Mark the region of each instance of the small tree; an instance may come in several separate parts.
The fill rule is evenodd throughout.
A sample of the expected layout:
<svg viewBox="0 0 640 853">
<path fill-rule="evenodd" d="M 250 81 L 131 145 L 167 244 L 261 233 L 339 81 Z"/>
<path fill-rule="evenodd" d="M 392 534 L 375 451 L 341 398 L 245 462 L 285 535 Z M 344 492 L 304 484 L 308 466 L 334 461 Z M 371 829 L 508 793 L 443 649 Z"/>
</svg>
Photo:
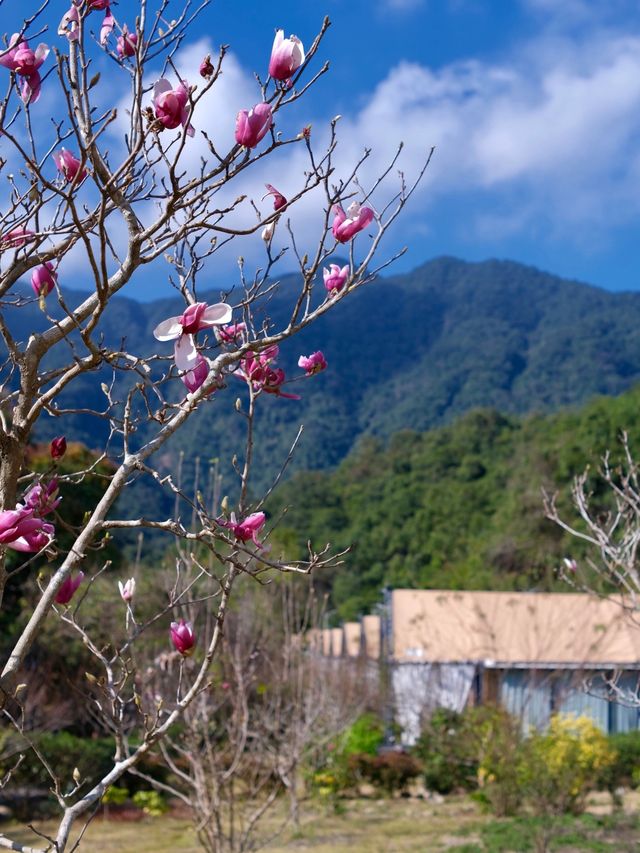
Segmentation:
<svg viewBox="0 0 640 853">
<path fill-rule="evenodd" d="M 567 521 L 561 514 L 557 505 L 557 494 L 544 493 L 545 516 L 589 548 L 589 555 L 584 566 L 567 556 L 559 570 L 565 581 L 577 590 L 602 596 L 616 594 L 616 599 L 628 615 L 631 622 L 637 625 L 640 600 L 640 572 L 638 568 L 638 549 L 640 545 L 640 469 L 632 453 L 627 433 L 623 432 L 620 439 L 621 455 L 616 461 L 609 450 L 604 456 L 598 469 L 594 470 L 589 466 L 574 479 L 571 491 L 572 504 L 577 516 L 577 520 Z M 626 704 L 640 705 L 639 681 L 637 677 L 623 681 L 620 672 L 599 674 L 594 689 L 605 687 L 610 698 Z"/>
<path fill-rule="evenodd" d="M 357 676 L 356 664 L 348 661 L 339 666 L 307 650 L 301 632 L 318 621 L 318 608 L 312 603 L 302 611 L 296 604 L 294 590 L 289 583 L 257 596 L 248 589 L 228 618 L 220 652 L 209 685 L 185 711 L 181 723 L 164 738 L 159 747 L 172 775 L 165 784 L 146 776 L 153 786 L 180 799 L 192 810 L 194 824 L 203 849 L 215 853 L 255 850 L 280 832 L 290 820 L 299 821 L 300 777 L 304 763 L 351 723 L 366 704 L 370 690 Z M 145 694 L 154 697 L 160 680 L 185 678 L 176 659 L 167 661 L 160 676 L 157 666 L 149 669 L 152 678 L 145 686 Z M 288 795 L 290 806 L 262 837 L 257 832 L 261 820 L 280 794 Z"/>
<path fill-rule="evenodd" d="M 36 598 L 31 614 L 12 641 L 0 678 L 0 697 L 6 718 L 25 735 L 22 698 L 30 692 L 28 659 L 51 613 L 65 621 L 93 660 L 83 700 L 107 723 L 115 744 L 112 770 L 96 779 L 62 779 L 42 755 L 62 817 L 51 844 L 60 853 L 67 849 L 74 821 L 91 818 L 106 791 L 180 725 L 188 711 L 194 726 L 204 715 L 213 665 L 223 647 L 223 627 L 239 577 L 258 580 L 267 572 L 304 574 L 340 563 L 339 556 L 310 546 L 307 560 L 291 562 L 269 551 L 264 499 L 251 490 L 255 419 L 266 398 L 286 405 L 286 376 L 277 363 L 279 347 L 374 278 L 391 259 L 373 265 L 381 240 L 415 188 L 403 180 L 384 200 L 383 183 L 394 165 L 365 187 L 358 179 L 369 151 L 341 179 L 336 171 L 337 118 L 329 126 L 326 146 L 316 151 L 308 125 L 288 135 L 275 127 L 309 91 L 328 66 L 314 68 L 329 21 L 325 20 L 306 54 L 298 38 L 276 34 L 266 78 L 256 74 L 256 104 L 238 104 L 234 141 L 229 146 L 197 129 L 221 80 L 227 49 L 201 59 L 197 85 L 179 73 L 180 50 L 198 18 L 212 3 L 141 0 L 112 7 L 108 0 L 72 0 L 59 25 L 56 46 L 33 45 L 58 7 L 44 0 L 29 18 L 19 19 L 0 56 L 8 85 L 0 105 L 6 202 L 0 228 L 0 332 L 6 348 L 1 377 L 0 458 L 0 598 L 7 584 L 22 578 Z M 103 550 L 114 534 L 144 530 L 178 543 L 189 558 L 180 560 L 163 604 L 141 618 L 132 583 L 122 584 L 123 625 L 107 640 L 86 621 L 87 606 L 97 594 L 96 576 L 110 567 Z M 245 433 L 234 459 L 233 505 L 191 498 L 159 462 L 172 437 L 211 400 L 237 409 Z M 155 326 L 156 343 L 122 325 L 122 339 L 114 344 L 101 335 L 106 320 L 119 312 L 116 298 L 151 264 L 159 276 L 163 262 L 182 305 L 176 314 Z M 237 280 L 211 305 L 200 300 L 201 280 L 224 245 L 259 239 L 264 241 L 264 264 L 250 276 L 240 254 Z M 64 475 L 56 468 L 65 451 L 66 422 L 78 413 L 108 427 L 108 440 L 93 460 Z M 172 617 L 171 637 L 178 656 L 150 705 L 144 693 L 135 649 L 166 634 Z M 288 198 L 269 183 L 267 203 L 255 177 L 258 163 L 296 147 L 306 151 L 306 165 Z M 124 514 L 116 502 L 127 485 L 146 479 L 175 497 L 177 511 L 170 517 L 149 517 L 143 506 Z M 101 475 L 103 488 L 77 525 L 67 524 L 57 489 L 84 482 L 108 458 L 113 464 Z M 271 323 L 265 308 L 279 285 L 273 274 L 286 249 L 295 261 L 299 286 L 286 295 L 286 319 Z M 51 444 L 51 466 L 40 474 L 24 463 L 44 416 L 56 418 L 60 434 Z M 301 245 L 288 214 L 305 196 L 312 197 L 321 222 L 315 246 Z M 70 264 L 79 262 L 91 288 L 81 297 L 68 289 Z M 320 352 L 299 358 L 303 378 L 327 367 Z M 348 250 L 348 264 L 323 267 L 339 246 Z M 127 81 L 129 95 L 118 109 L 112 103 L 120 80 Z M 288 245 L 276 253 L 273 240 L 275 227 Z M 273 488 L 289 458 L 274 463 Z M 50 125 L 40 121 L 52 102 L 57 108 Z M 24 296 L 24 278 L 30 279 L 35 299 Z M 233 134 L 234 116 L 218 116 Z M 359 233 L 363 250 L 359 260 L 353 243 Z M 226 386 L 245 389 L 239 402 Z M 23 849 L 1 835 L 0 845 Z"/>
</svg>

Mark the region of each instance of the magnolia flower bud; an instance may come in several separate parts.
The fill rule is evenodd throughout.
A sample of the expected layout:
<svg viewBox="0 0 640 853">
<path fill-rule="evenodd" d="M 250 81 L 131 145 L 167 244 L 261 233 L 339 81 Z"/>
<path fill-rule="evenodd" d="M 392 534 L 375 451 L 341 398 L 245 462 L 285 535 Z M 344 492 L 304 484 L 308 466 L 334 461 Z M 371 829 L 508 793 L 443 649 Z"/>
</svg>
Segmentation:
<svg viewBox="0 0 640 853">
<path fill-rule="evenodd" d="M 55 460 L 61 459 L 65 455 L 67 448 L 67 444 L 65 436 L 60 436 L 53 439 L 50 444 L 50 454 L 52 459 Z"/>
<path fill-rule="evenodd" d="M 135 592 L 136 586 L 136 582 L 134 578 L 131 578 L 123 585 L 121 581 L 118 581 L 118 585 L 121 597 L 124 601 L 128 603 L 133 599 Z"/>
<path fill-rule="evenodd" d="M 183 656 L 188 656 L 192 654 L 195 646 L 196 640 L 191 623 L 181 618 L 178 623 L 171 622 L 170 633 L 171 640 L 176 650 Z"/>
<path fill-rule="evenodd" d="M 261 233 L 262 240 L 266 243 L 270 243 L 273 237 L 275 229 L 275 220 L 266 225 L 263 229 Z"/>
</svg>

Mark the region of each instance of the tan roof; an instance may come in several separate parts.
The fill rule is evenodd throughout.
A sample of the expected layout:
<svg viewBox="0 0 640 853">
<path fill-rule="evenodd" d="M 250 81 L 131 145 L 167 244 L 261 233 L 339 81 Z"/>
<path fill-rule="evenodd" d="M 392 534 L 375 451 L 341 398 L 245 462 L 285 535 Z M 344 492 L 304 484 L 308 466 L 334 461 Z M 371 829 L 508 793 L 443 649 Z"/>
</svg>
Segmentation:
<svg viewBox="0 0 640 853">
<path fill-rule="evenodd" d="M 317 653 L 323 653 L 324 634 L 322 629 L 315 628 L 309 630 L 306 634 L 306 639 L 308 647 L 313 651 Z"/>
<path fill-rule="evenodd" d="M 368 615 L 363 617 L 362 622 L 362 629 L 364 637 L 365 653 L 368 658 L 377 660 L 380 656 L 380 633 L 381 629 L 380 616 L 376 615 Z"/>
<path fill-rule="evenodd" d="M 344 631 L 344 646 L 345 654 L 349 657 L 356 657 L 360 655 L 362 648 L 362 630 L 359 622 L 348 622 L 343 625 Z"/>
<path fill-rule="evenodd" d="M 620 599 L 600 599 L 584 594 L 409 590 L 394 590 L 391 595 L 392 658 L 399 662 L 443 662 L 483 661 L 487 665 L 528 663 L 573 665 L 615 663 L 623 664 L 640 663 L 640 625 L 633 623 L 628 612 L 620 604 Z"/>
<path fill-rule="evenodd" d="M 322 629 L 322 654 L 325 656 L 331 656 L 332 652 L 332 629 Z"/>
<path fill-rule="evenodd" d="M 340 657 L 343 655 L 344 637 L 342 626 L 341 627 L 331 629 L 331 652 L 334 657 Z"/>
</svg>

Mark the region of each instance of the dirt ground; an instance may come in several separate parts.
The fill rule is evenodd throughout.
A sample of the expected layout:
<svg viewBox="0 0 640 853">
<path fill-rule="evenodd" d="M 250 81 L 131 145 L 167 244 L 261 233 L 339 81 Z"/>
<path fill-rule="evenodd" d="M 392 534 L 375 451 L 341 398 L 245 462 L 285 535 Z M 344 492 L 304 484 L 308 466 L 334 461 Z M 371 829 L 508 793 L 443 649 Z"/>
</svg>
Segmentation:
<svg viewBox="0 0 640 853">
<path fill-rule="evenodd" d="M 610 798 L 605 794 L 594 795 L 584 817 L 563 819 L 554 825 L 530 819 L 497 820 L 481 812 L 469 797 L 449 797 L 443 800 L 399 799 L 364 799 L 339 801 L 337 811 L 328 804 L 313 802 L 304 804 L 300 826 L 296 832 L 290 827 L 263 848 L 271 853 L 293 853 L 298 850 L 313 853 L 428 853 L 438 851 L 463 853 L 539 853 L 546 838 L 547 850 L 571 853 L 634 853 L 640 849 L 640 794 L 630 792 L 625 799 L 623 813 L 612 815 Z M 117 819 L 96 818 L 89 826 L 80 849 L 97 853 L 195 853 L 201 849 L 187 818 L 176 814 L 153 818 L 130 813 Z M 33 832 L 2 824 L 0 831 L 16 842 L 47 847 Z M 276 831 L 278 814 L 273 814 L 262 828 L 268 835 Z M 54 823 L 45 822 L 36 824 L 37 831 L 47 834 L 53 832 Z"/>
</svg>

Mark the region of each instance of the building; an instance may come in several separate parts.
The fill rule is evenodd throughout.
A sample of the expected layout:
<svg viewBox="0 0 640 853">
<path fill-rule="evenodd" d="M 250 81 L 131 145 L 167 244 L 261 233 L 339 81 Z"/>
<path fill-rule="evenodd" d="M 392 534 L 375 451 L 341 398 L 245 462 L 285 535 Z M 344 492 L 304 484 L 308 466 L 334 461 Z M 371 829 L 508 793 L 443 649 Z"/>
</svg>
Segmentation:
<svg viewBox="0 0 640 853">
<path fill-rule="evenodd" d="M 388 689 L 397 722 L 404 729 L 403 741 L 413 744 L 420 731 L 421 717 L 440 706 L 460 711 L 468 704 L 496 702 L 521 718 L 525 726 L 544 727 L 553 713 L 588 714 L 606 733 L 639 728 L 640 658 L 640 623 L 619 598 L 600 599 L 586 594 L 415 590 L 389 590 L 378 615 L 362 617 L 358 639 L 356 623 L 323 632 L 323 647 L 335 657 L 363 657 L 377 661 L 380 675 Z"/>
</svg>

